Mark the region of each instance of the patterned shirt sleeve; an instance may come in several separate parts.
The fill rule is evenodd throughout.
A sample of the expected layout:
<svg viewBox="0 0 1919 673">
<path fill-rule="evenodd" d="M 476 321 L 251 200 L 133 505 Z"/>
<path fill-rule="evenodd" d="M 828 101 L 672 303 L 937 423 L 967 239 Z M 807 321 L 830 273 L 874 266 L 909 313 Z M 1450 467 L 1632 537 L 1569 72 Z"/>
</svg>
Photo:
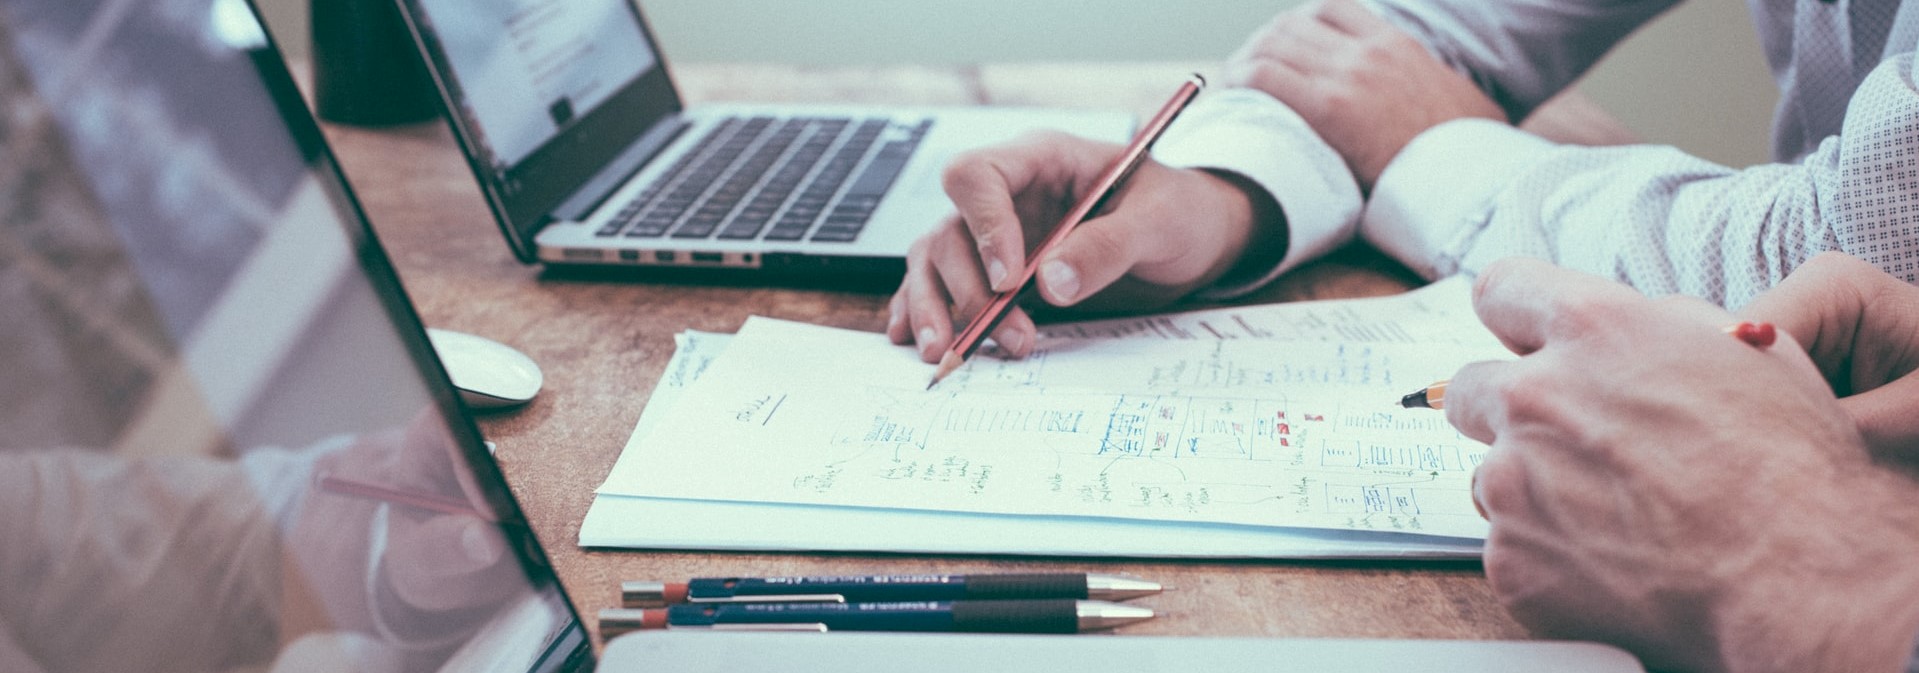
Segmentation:
<svg viewBox="0 0 1919 673">
<path fill-rule="evenodd" d="M 1481 121 L 1450 121 L 1419 136 L 1388 166 L 1360 219 L 1360 235 L 1429 278 L 1474 271 L 1503 256 L 1533 256 L 1622 281 L 1651 294 L 1685 293 L 1737 308 L 1821 251 L 1840 250 L 1870 262 L 1911 283 L 1919 272 L 1919 94 L 1913 83 L 1913 58 L 1908 54 L 1882 62 L 1853 95 L 1841 134 L 1827 139 L 1802 161 L 1736 170 L 1698 159 L 1666 146 L 1596 147 L 1558 146 L 1504 125 Z"/>
<path fill-rule="evenodd" d="M 1373 10 L 1426 45 L 1435 56 L 1474 81 L 1516 121 L 1524 119 L 1539 105 L 1571 84 L 1621 40 L 1654 17 L 1677 4 L 1679 0 L 1559 0 L 1552 2 L 1523 2 L 1511 0 L 1369 0 Z"/>
</svg>

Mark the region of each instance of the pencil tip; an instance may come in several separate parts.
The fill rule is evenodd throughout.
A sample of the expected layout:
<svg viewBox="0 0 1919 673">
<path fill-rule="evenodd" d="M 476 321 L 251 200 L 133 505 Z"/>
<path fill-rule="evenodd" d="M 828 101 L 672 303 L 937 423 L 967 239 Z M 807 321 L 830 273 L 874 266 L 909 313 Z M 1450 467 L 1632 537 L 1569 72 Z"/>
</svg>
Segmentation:
<svg viewBox="0 0 1919 673">
<path fill-rule="evenodd" d="M 949 350 L 942 358 L 931 381 L 925 390 L 931 391 L 938 383 L 964 363 L 964 358 Z"/>
</svg>

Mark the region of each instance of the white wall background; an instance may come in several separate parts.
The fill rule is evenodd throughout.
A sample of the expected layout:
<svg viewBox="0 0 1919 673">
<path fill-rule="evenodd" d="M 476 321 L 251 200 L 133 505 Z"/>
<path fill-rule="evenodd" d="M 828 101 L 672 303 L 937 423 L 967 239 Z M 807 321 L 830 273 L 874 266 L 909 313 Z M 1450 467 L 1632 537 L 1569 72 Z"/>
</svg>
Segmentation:
<svg viewBox="0 0 1919 673">
<path fill-rule="evenodd" d="M 990 61 L 1218 60 L 1231 52 L 1257 25 L 1300 0 L 642 0 L 667 57 L 674 62 L 766 61 L 821 65 L 906 62 L 939 64 Z M 1650 142 L 1673 144 L 1712 160 L 1738 166 L 1767 160 L 1769 121 L 1776 96 L 1744 4 L 1733 0 L 1693 0 L 1633 36 L 1594 71 L 1580 87 Z M 256 0 L 267 14 L 271 27 L 292 53 L 304 54 L 307 0 Z"/>
</svg>

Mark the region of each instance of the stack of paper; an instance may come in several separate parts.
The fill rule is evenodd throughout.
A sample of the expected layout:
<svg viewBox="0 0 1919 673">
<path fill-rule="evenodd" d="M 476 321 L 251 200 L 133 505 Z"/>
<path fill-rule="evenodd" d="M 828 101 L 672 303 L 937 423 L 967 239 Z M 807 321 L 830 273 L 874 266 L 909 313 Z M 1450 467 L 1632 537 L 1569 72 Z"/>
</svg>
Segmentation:
<svg viewBox="0 0 1919 673">
<path fill-rule="evenodd" d="M 582 546 L 691 549 L 918 552 L 1118 556 L 1343 558 L 1476 555 L 1487 528 L 1470 503 L 1469 478 L 1486 447 L 1455 433 L 1438 411 L 1399 409 L 1398 396 L 1450 375 L 1466 361 L 1511 357 L 1472 315 L 1466 281 L 1456 279 L 1397 297 L 1272 305 L 1046 327 L 1034 355 L 1018 362 L 979 355 L 931 391 L 923 390 L 932 368 L 880 335 L 754 318 L 733 336 L 688 332 L 678 336 L 679 349 L 581 529 Z"/>
</svg>

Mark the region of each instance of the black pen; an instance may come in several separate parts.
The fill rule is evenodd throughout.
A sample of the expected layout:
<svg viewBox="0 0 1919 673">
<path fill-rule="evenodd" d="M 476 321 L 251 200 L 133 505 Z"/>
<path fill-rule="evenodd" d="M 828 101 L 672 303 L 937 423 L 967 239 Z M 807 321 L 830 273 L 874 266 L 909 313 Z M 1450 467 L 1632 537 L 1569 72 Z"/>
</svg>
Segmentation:
<svg viewBox="0 0 1919 673">
<path fill-rule="evenodd" d="M 1115 628 L 1154 617 L 1152 609 L 1102 601 L 1063 599 L 1037 600 L 927 601 L 869 603 L 774 603 L 686 604 L 660 609 L 609 609 L 600 612 L 600 632 L 605 639 L 634 629 L 759 630 L 823 632 L 834 631 L 877 631 L 1042 633 L 1064 634 Z"/>
<path fill-rule="evenodd" d="M 1157 583 L 1121 575 L 1089 573 L 1023 573 L 1019 574 L 974 574 L 970 575 L 916 574 L 859 576 L 695 578 L 684 583 L 630 581 L 622 583 L 622 605 L 627 608 L 659 607 L 681 603 L 815 602 L 867 602 L 957 600 L 1054 599 L 1124 600 L 1159 593 L 1163 588 Z"/>
</svg>

